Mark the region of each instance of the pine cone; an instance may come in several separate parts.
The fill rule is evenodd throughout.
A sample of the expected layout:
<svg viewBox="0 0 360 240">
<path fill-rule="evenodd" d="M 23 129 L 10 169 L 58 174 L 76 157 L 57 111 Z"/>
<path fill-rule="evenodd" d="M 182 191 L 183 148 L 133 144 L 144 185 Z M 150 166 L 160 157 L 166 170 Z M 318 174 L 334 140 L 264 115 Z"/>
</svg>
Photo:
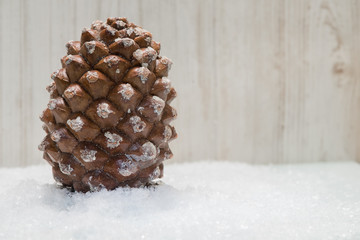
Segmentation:
<svg viewBox="0 0 360 240">
<path fill-rule="evenodd" d="M 176 96 L 176 92 L 167 77 L 172 64 L 171 60 L 166 57 L 159 56 L 160 44 L 152 40 L 152 34 L 137 25 L 128 22 L 126 18 L 108 18 L 106 23 L 99 21 L 93 22 L 90 29 L 86 28 L 82 31 L 81 41 L 70 41 L 66 44 L 67 50 L 67 55 L 61 59 L 62 68 L 53 73 L 51 77 L 53 81 L 47 89 L 50 94 L 50 101 L 40 117 L 47 135 L 39 146 L 45 160 L 52 166 L 54 179 L 64 186 L 80 192 L 94 191 L 104 188 L 111 190 L 121 186 L 138 187 L 146 185 L 163 175 L 163 161 L 173 156 L 167 143 L 177 137 L 175 130 L 169 123 L 177 116 L 176 111 L 169 104 Z"/>
</svg>

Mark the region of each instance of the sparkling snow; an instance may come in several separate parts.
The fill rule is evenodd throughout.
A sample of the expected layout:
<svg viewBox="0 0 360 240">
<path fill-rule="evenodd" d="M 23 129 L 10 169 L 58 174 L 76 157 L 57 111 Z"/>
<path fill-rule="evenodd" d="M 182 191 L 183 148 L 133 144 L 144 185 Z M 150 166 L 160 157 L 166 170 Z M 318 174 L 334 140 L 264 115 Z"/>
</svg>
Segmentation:
<svg viewBox="0 0 360 240">
<path fill-rule="evenodd" d="M 322 163 L 297 165 L 255 166 L 237 163 L 219 162 L 199 162 L 201 163 L 166 164 L 164 183 L 156 188 L 128 189 L 83 194 L 79 193 L 71 193 L 54 185 L 49 166 L 37 166 L 20 169 L 0 169 L 0 239 L 167 239 L 277 239 L 360 239 L 360 164 L 352 163 Z"/>
</svg>

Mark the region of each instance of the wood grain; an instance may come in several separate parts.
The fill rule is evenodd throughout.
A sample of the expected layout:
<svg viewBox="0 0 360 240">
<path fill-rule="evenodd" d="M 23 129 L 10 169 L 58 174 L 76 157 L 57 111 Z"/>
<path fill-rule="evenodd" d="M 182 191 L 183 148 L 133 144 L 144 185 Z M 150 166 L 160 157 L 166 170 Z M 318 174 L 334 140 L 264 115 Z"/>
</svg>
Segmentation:
<svg viewBox="0 0 360 240">
<path fill-rule="evenodd" d="M 150 0 L 144 1 L 48 0 L 0 0 L 0 153 L 0 166 L 24 166 L 43 162 L 37 147 L 44 135 L 38 116 L 47 104 L 48 96 L 45 88 L 50 82 L 50 74 L 61 66 L 59 60 L 65 53 L 65 43 L 69 40 L 79 39 L 82 27 L 89 26 L 94 19 L 105 19 L 109 16 L 126 16 L 132 21 L 151 31 L 155 39 L 162 42 L 162 53 L 175 61 L 170 76 L 180 96 L 174 103 L 180 116 L 175 123 L 179 133 L 179 139 L 172 144 L 175 156 L 174 161 L 227 160 L 255 163 L 279 163 L 360 160 L 360 16 L 360 2 L 355 0 L 297 0 L 293 1 L 279 0 L 268 1 L 206 0 Z"/>
</svg>

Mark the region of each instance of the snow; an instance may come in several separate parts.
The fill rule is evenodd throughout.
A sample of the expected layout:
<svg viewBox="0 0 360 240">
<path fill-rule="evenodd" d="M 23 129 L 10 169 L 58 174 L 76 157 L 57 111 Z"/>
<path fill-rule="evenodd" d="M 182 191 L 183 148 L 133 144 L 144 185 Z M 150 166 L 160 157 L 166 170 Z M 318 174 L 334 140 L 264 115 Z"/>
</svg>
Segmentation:
<svg viewBox="0 0 360 240">
<path fill-rule="evenodd" d="M 129 101 L 131 97 L 135 94 L 135 91 L 130 84 L 126 83 L 128 84 L 122 84 L 118 87 L 121 89 L 117 92 L 121 94 L 123 99 L 127 101 Z"/>
<path fill-rule="evenodd" d="M 105 132 L 104 136 L 106 137 L 107 141 L 107 147 L 111 149 L 118 147 L 123 140 L 123 138 L 119 135 L 115 133 L 111 133 L 108 131 L 106 132 Z"/>
<path fill-rule="evenodd" d="M 68 118 L 67 123 L 70 127 L 72 129 L 76 132 L 79 132 L 82 128 L 84 124 L 84 123 L 80 117 L 81 116 L 77 116 L 77 118 L 75 119 L 69 119 Z"/>
<path fill-rule="evenodd" d="M 93 71 L 88 71 L 86 74 L 86 79 L 87 79 L 89 83 L 94 83 L 98 80 L 99 76 L 97 72 Z"/>
<path fill-rule="evenodd" d="M 48 107 L 50 110 L 54 110 L 56 107 L 56 101 L 58 100 L 54 99 L 50 99 L 49 104 L 48 102 Z"/>
<path fill-rule="evenodd" d="M 80 150 L 81 155 L 80 155 L 82 159 L 86 162 L 92 162 L 96 160 L 96 155 L 97 151 L 96 150 L 92 150 L 88 149 L 85 148 L 84 150 Z"/>
<path fill-rule="evenodd" d="M 132 161 L 130 160 L 125 160 L 127 161 L 122 161 L 119 168 L 118 169 L 119 173 L 123 176 L 131 176 L 129 175 L 136 173 L 138 169 L 137 165 Z"/>
<path fill-rule="evenodd" d="M 160 98 L 157 96 L 152 96 L 151 106 L 154 110 L 154 113 L 159 116 L 162 112 L 165 106 L 165 102 Z"/>
<path fill-rule="evenodd" d="M 109 104 L 105 103 L 100 103 L 99 105 L 98 103 L 97 110 L 97 114 L 100 118 L 104 118 L 105 119 L 109 117 L 109 113 L 110 114 L 114 112 L 110 109 L 109 108 Z"/>
<path fill-rule="evenodd" d="M 147 82 L 150 72 L 151 73 L 148 69 L 146 69 L 148 68 L 143 66 L 136 69 L 136 70 L 140 77 L 140 79 L 143 85 L 144 84 Z M 139 49 L 136 51 L 140 50 L 141 52 L 141 49 Z M 134 53 L 135 55 L 135 52 Z"/>
<path fill-rule="evenodd" d="M 88 53 L 91 54 L 93 54 L 95 50 L 96 46 L 96 42 L 95 41 L 91 41 L 89 42 L 85 42 L 84 44 L 86 48 Z"/>
<path fill-rule="evenodd" d="M 141 119 L 139 116 L 133 116 L 129 119 L 131 126 L 132 124 L 132 126 L 134 133 L 138 133 L 143 131 L 145 129 L 146 125 L 147 124 L 143 121 Z"/>
<path fill-rule="evenodd" d="M 200 163 L 165 164 L 165 176 L 162 184 L 154 188 L 122 189 L 83 194 L 79 193 L 70 193 L 65 189 L 57 188 L 51 175 L 50 167 L 44 165 L 25 168 L 0 168 L 0 239 L 50 239 L 95 239 L 262 239 L 360 239 L 360 165 L 350 162 L 263 166 L 224 162 L 199 162 Z"/>
</svg>

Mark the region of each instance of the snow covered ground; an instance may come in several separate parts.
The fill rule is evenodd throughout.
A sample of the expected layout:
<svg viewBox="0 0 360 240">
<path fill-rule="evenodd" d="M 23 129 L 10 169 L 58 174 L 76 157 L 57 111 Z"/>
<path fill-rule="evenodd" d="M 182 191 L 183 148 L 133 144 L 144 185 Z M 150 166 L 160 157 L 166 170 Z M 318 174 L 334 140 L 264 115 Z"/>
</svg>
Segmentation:
<svg viewBox="0 0 360 240">
<path fill-rule="evenodd" d="M 166 164 L 164 183 L 154 189 L 119 189 L 111 192 L 105 191 L 85 194 L 71 193 L 64 189 L 57 188 L 53 183 L 50 168 L 46 166 L 37 166 L 25 168 L 0 169 L 0 239 L 157 239 L 262 239 L 292 239 L 360 239 L 360 164 L 352 163 L 322 163 L 297 165 L 255 166 L 237 163 L 217 162 L 202 162 L 198 163 L 174 164 Z"/>
</svg>

